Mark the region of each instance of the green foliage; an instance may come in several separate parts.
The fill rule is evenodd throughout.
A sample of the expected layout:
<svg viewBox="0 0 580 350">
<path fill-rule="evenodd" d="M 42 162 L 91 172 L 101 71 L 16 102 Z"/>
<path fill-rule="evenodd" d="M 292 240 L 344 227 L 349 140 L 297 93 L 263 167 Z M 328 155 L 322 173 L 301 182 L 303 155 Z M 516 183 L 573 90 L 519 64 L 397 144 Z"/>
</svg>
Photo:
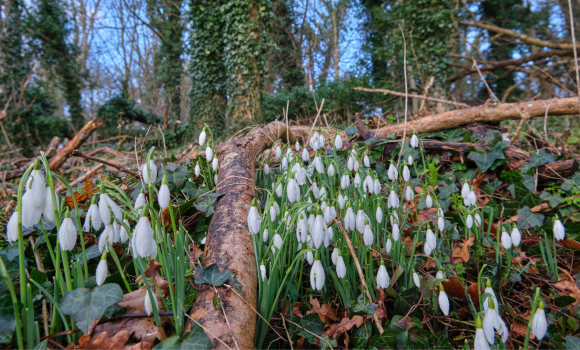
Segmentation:
<svg viewBox="0 0 580 350">
<path fill-rule="evenodd" d="M 185 334 L 182 339 L 178 335 L 170 337 L 166 339 L 154 348 L 158 350 L 171 349 L 187 350 L 191 349 L 202 350 L 209 350 L 213 348 L 213 344 L 203 330 L 198 324 L 193 323 L 191 331 Z"/>
<path fill-rule="evenodd" d="M 206 283 L 215 286 L 220 286 L 230 278 L 231 271 L 227 269 L 220 273 L 218 266 L 214 263 L 204 268 L 200 267 L 195 269 L 195 283 L 200 284 Z"/>
</svg>

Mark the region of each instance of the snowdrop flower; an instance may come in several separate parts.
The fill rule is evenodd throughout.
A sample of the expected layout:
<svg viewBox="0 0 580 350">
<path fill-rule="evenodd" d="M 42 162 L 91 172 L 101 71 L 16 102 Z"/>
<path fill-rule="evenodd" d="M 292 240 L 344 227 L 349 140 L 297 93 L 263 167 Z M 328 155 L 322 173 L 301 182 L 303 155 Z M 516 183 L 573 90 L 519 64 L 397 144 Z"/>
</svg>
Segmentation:
<svg viewBox="0 0 580 350">
<path fill-rule="evenodd" d="M 370 162 L 368 155 L 365 154 L 363 158 L 363 163 L 365 167 L 370 168 L 371 165 Z"/>
<path fill-rule="evenodd" d="M 360 167 L 358 159 L 354 159 L 353 170 L 354 171 L 358 171 L 359 167 Z"/>
<path fill-rule="evenodd" d="M 214 177 L 214 182 L 216 185 L 216 187 L 219 181 L 217 180 L 219 179 L 218 174 L 215 174 Z"/>
<path fill-rule="evenodd" d="M 112 224 L 114 230 L 113 243 L 116 243 L 120 241 L 120 226 L 118 223 L 114 222 Z"/>
<path fill-rule="evenodd" d="M 430 250 L 435 250 L 436 248 L 436 238 L 434 233 L 429 227 L 426 232 L 426 244 L 432 249 Z"/>
<path fill-rule="evenodd" d="M 312 149 L 316 152 L 319 148 L 319 139 L 318 132 L 314 132 L 310 139 L 310 145 Z"/>
<path fill-rule="evenodd" d="M 318 144 L 319 142 L 319 148 L 324 148 L 325 146 L 325 137 L 322 131 L 319 135 L 319 139 Z"/>
<path fill-rule="evenodd" d="M 196 164 L 195 169 L 195 176 L 198 177 L 200 176 L 201 170 L 199 164 Z"/>
<path fill-rule="evenodd" d="M 215 171 L 219 170 L 218 169 L 218 159 L 217 157 L 213 159 L 212 164 L 212 169 Z"/>
<path fill-rule="evenodd" d="M 398 171 L 393 163 L 391 162 L 387 173 L 388 177 L 391 181 L 394 181 L 398 179 Z"/>
<path fill-rule="evenodd" d="M 91 225 L 97 232 L 101 227 L 102 222 L 99 213 L 99 209 L 96 203 L 97 196 L 95 195 L 91 198 L 91 203 L 85 217 L 85 221 L 83 227 L 83 232 L 89 232 Z"/>
<path fill-rule="evenodd" d="M 474 215 L 474 219 L 477 226 L 481 227 L 481 217 L 478 212 Z"/>
<path fill-rule="evenodd" d="M 399 223 L 399 219 L 398 215 L 396 211 L 393 211 L 391 216 L 390 214 L 390 219 L 392 224 L 397 224 Z"/>
<path fill-rule="evenodd" d="M 146 203 L 146 198 L 143 192 L 143 188 L 142 187 L 141 191 L 137 197 L 135 201 L 134 209 L 138 216 L 139 215 L 140 217 L 142 210 L 143 207 Z M 107 224 L 110 220 L 110 216 L 108 221 L 105 221 Z M 97 228 L 94 229 L 98 230 Z"/>
<path fill-rule="evenodd" d="M 356 219 L 356 228 L 359 232 L 359 233 L 363 234 L 365 229 L 365 225 L 366 215 L 362 209 L 362 204 L 359 204 L 359 208 L 357 212 Z"/>
<path fill-rule="evenodd" d="M 264 164 L 263 169 L 264 174 L 267 175 L 271 172 L 270 171 L 268 164 Z"/>
<path fill-rule="evenodd" d="M 129 237 L 127 230 L 126 230 L 124 225 L 120 225 L 120 233 L 119 231 L 120 237 L 120 241 L 123 243 L 128 242 L 126 241 L 130 238 Z M 129 227 L 129 223 L 126 214 L 123 222 L 127 227 Z"/>
<path fill-rule="evenodd" d="M 304 148 L 302 152 L 302 160 L 305 162 L 309 160 L 309 154 L 306 148 Z"/>
<path fill-rule="evenodd" d="M 484 294 L 487 293 L 491 295 L 492 296 L 485 299 L 483 304 L 484 306 L 484 312 L 485 310 L 486 312 L 489 307 L 489 301 L 492 300 L 493 300 L 494 303 L 497 304 L 497 299 L 493 290 L 491 286 L 491 283 L 489 279 L 488 279 L 486 283 L 486 287 L 484 291 Z"/>
<path fill-rule="evenodd" d="M 417 137 L 414 133 L 411 138 L 410 144 L 412 148 L 417 148 L 419 144 L 419 142 Z"/>
<path fill-rule="evenodd" d="M 532 330 L 537 339 L 542 340 L 546 334 L 548 326 L 545 313 L 545 307 L 543 301 L 539 300 L 539 306 L 534 315 L 532 323 Z"/>
<path fill-rule="evenodd" d="M 476 204 L 477 206 L 477 197 L 474 191 L 471 191 L 469 194 L 469 205 L 475 206 Z"/>
<path fill-rule="evenodd" d="M 424 254 L 428 256 L 430 256 L 432 252 L 432 249 L 429 244 L 425 244 L 424 247 Z"/>
<path fill-rule="evenodd" d="M 506 250 L 511 249 L 512 245 L 512 243 L 510 235 L 505 231 L 502 232 L 501 241 L 502 245 Z"/>
<path fill-rule="evenodd" d="M 383 260 L 381 260 L 380 266 L 376 278 L 377 288 L 381 288 L 385 289 L 389 287 L 390 283 L 390 278 L 387 271 Z"/>
<path fill-rule="evenodd" d="M 30 227 L 38 223 L 42 214 L 46 195 L 46 184 L 41 170 L 40 169 L 40 163 L 37 157 L 34 164 L 34 167 L 25 185 L 26 191 L 22 198 L 21 211 L 22 209 L 22 226 L 26 227 Z"/>
<path fill-rule="evenodd" d="M 207 136 L 204 128 L 200 134 L 199 137 L 199 145 L 202 146 L 205 144 Z"/>
<path fill-rule="evenodd" d="M 267 242 L 269 238 L 269 234 L 268 229 L 264 229 L 262 236 L 263 240 L 263 242 Z"/>
<path fill-rule="evenodd" d="M 390 252 L 392 249 L 392 242 L 390 238 L 388 239 L 387 240 L 386 245 L 385 249 L 386 249 L 387 254 L 390 254 Z"/>
<path fill-rule="evenodd" d="M 342 139 L 337 132 L 335 139 L 334 144 L 336 150 L 341 150 L 343 145 L 343 143 Z"/>
<path fill-rule="evenodd" d="M 409 155 L 408 158 L 407 163 L 408 161 L 409 166 L 412 166 L 413 164 L 413 159 L 412 155 Z"/>
<path fill-rule="evenodd" d="M 483 328 L 483 324 L 479 316 L 478 315 L 476 322 L 476 332 L 474 344 L 474 350 L 490 350 L 490 347 L 488 342 Z"/>
<path fill-rule="evenodd" d="M 153 312 L 153 310 L 150 295 L 148 290 L 146 290 L 144 300 L 144 305 L 146 313 L 150 317 Z M 153 295 L 153 300 L 158 311 L 159 309 L 159 307 L 157 299 L 155 295 Z"/>
<path fill-rule="evenodd" d="M 18 230 L 18 212 L 15 210 L 11 216 L 6 227 L 7 238 L 8 242 L 14 242 L 18 241 L 19 237 Z"/>
<path fill-rule="evenodd" d="M 333 164 L 330 164 L 330 165 L 327 170 L 327 175 L 330 177 L 334 177 L 335 173 Z"/>
<path fill-rule="evenodd" d="M 276 188 L 275 193 L 276 191 L 276 195 L 280 198 L 281 198 L 283 193 L 283 189 L 282 184 L 279 184 Z"/>
<path fill-rule="evenodd" d="M 363 240 L 365 244 L 365 245 L 370 246 L 373 244 L 374 240 L 374 235 L 368 222 L 367 220 L 364 230 Z"/>
<path fill-rule="evenodd" d="M 395 242 L 397 242 L 399 239 L 400 235 L 399 228 L 398 224 L 393 224 L 392 229 L 392 235 Z"/>
<path fill-rule="evenodd" d="M 520 245 L 521 241 L 521 235 L 519 229 L 514 224 L 514 226 L 511 233 L 511 240 L 514 247 L 518 247 Z"/>
<path fill-rule="evenodd" d="M 277 212 L 274 206 L 272 206 L 274 205 L 270 206 L 269 212 L 270 214 L 270 218 L 272 222 L 276 222 L 275 221 L 277 214 Z"/>
<path fill-rule="evenodd" d="M 336 266 L 338 256 L 339 254 L 339 249 L 335 247 L 331 255 L 331 260 L 334 266 L 335 264 Z"/>
<path fill-rule="evenodd" d="M 122 221 L 123 217 L 121 212 L 119 208 L 115 202 L 105 193 L 104 186 L 105 185 L 101 184 L 100 189 L 100 196 L 98 205 L 99 209 L 100 219 L 101 217 L 102 222 L 106 224 L 111 222 L 111 210 L 114 216 L 117 221 Z"/>
<path fill-rule="evenodd" d="M 249 211 L 248 218 L 248 225 L 250 233 L 251 234 L 255 234 L 259 233 L 261 220 L 260 221 L 260 216 L 257 208 L 255 203 L 255 199 L 252 200 L 252 205 Z"/>
<path fill-rule="evenodd" d="M 115 235 L 114 228 L 112 224 L 108 225 L 105 225 L 104 229 L 99 238 L 98 246 L 101 253 L 108 250 L 108 248 L 107 243 L 112 244 L 114 243 L 114 239 Z"/>
<path fill-rule="evenodd" d="M 407 165 L 405 165 L 403 171 L 403 179 L 406 183 L 407 182 L 410 180 L 410 171 Z"/>
<path fill-rule="evenodd" d="M 341 195 L 343 194 L 339 194 L 337 201 L 338 201 L 339 205 L 339 206 L 341 209 L 341 211 L 344 207 L 345 202 L 345 198 Z"/>
<path fill-rule="evenodd" d="M 496 306 L 493 300 L 489 300 L 489 306 L 487 310 L 485 310 L 485 314 L 483 322 L 483 328 L 487 339 L 490 344 L 494 344 L 495 336 L 495 328 L 499 329 L 501 325 L 500 326 L 499 320 L 499 316 L 496 309 Z"/>
<path fill-rule="evenodd" d="M 320 191 L 317 185 L 317 182 L 313 182 L 310 189 L 311 191 L 314 195 L 316 199 L 318 199 L 320 194 Z"/>
<path fill-rule="evenodd" d="M 565 237 L 565 229 L 563 225 L 556 215 L 556 219 L 554 222 L 553 231 L 554 235 L 557 240 L 563 240 Z"/>
<path fill-rule="evenodd" d="M 367 175 L 363 183 L 363 192 L 366 192 L 368 188 L 369 195 L 370 193 L 371 195 L 374 191 L 374 182 L 371 176 L 369 175 Z"/>
<path fill-rule="evenodd" d="M 276 249 L 280 249 L 282 247 L 283 241 L 281 237 L 278 233 L 276 233 L 273 238 L 273 244 Z"/>
<path fill-rule="evenodd" d="M 468 183 L 469 182 L 464 182 L 463 186 L 462 187 L 461 194 L 464 199 L 468 197 L 471 191 L 470 187 Z"/>
<path fill-rule="evenodd" d="M 336 266 L 337 266 L 336 269 L 337 277 L 340 278 L 344 278 L 346 275 L 347 270 L 345 265 L 344 260 L 340 252 L 338 254 Z"/>
<path fill-rule="evenodd" d="M 58 237 L 61 248 L 66 251 L 69 251 L 73 249 L 76 243 L 77 231 L 71 218 L 70 217 L 70 212 L 67 207 L 67 211 L 65 213 L 65 217 L 63 220 L 58 233 Z"/>
<path fill-rule="evenodd" d="M 381 207 L 379 207 L 381 206 L 377 207 L 376 214 L 376 219 L 379 224 L 382 223 L 383 215 L 383 213 Z"/>
<path fill-rule="evenodd" d="M 347 169 L 348 167 L 349 171 L 353 171 L 354 167 L 354 164 L 355 160 L 353 156 L 350 156 L 347 161 Z"/>
<path fill-rule="evenodd" d="M 101 259 L 96 270 L 96 275 L 95 273 L 96 281 L 97 285 L 100 286 L 103 284 L 106 278 L 108 273 L 107 268 L 107 254 L 105 251 L 102 255 Z"/>
<path fill-rule="evenodd" d="M 325 274 L 324 269 L 320 261 L 318 256 L 318 252 L 316 252 L 315 259 L 311 269 L 310 280 L 312 289 L 316 291 L 317 290 L 321 290 L 324 286 L 325 278 Z"/>
<path fill-rule="evenodd" d="M 355 230 L 356 228 L 356 219 L 355 215 L 351 206 L 349 206 L 344 217 L 345 227 L 346 230 Z"/>
<path fill-rule="evenodd" d="M 428 195 L 426 197 L 426 204 L 427 208 L 432 208 L 433 204 L 432 196 Z"/>
<path fill-rule="evenodd" d="M 142 163 L 141 169 L 143 181 L 146 184 L 151 184 L 156 182 L 158 170 L 153 160 L 149 160 L 149 161 L 143 164 Z"/>
<path fill-rule="evenodd" d="M 275 152 L 275 157 L 276 159 L 280 159 L 281 157 L 281 150 L 280 146 L 277 146 Z"/>
<path fill-rule="evenodd" d="M 316 171 L 321 174 L 322 174 L 326 171 L 324 171 L 324 167 L 321 160 L 319 156 L 316 156 L 314 159 L 314 163 Z"/>
<path fill-rule="evenodd" d="M 410 186 L 407 186 L 406 189 L 406 193 L 405 198 L 406 196 L 407 201 L 412 201 L 414 198 L 414 194 Z"/>
<path fill-rule="evenodd" d="M 449 316 L 449 300 L 444 290 L 444 288 L 442 284 L 440 284 L 440 291 L 438 299 L 439 305 L 442 311 L 445 316 Z"/>
<path fill-rule="evenodd" d="M 56 218 L 55 217 L 55 213 L 53 205 L 52 196 L 51 192 L 50 187 L 46 187 L 45 190 L 45 196 L 43 210 L 43 216 L 50 222 L 55 222 Z M 57 212 L 59 209 L 59 200 L 58 196 L 55 190 L 54 194 Z"/>
<path fill-rule="evenodd" d="M 415 284 L 417 288 L 421 288 L 420 278 L 418 274 L 413 270 L 413 278 L 414 284 Z"/>
<path fill-rule="evenodd" d="M 342 176 L 341 181 L 341 187 L 342 189 L 346 189 L 350 184 L 350 177 L 346 174 Z"/>
<path fill-rule="evenodd" d="M 466 226 L 470 229 L 472 228 L 473 224 L 473 218 L 471 214 L 467 216 L 466 221 Z"/>
<path fill-rule="evenodd" d="M 394 190 L 391 190 L 388 200 L 388 208 L 399 208 L 399 199 Z"/>
<path fill-rule="evenodd" d="M 132 243 L 136 257 L 151 257 L 153 260 L 157 253 L 157 246 L 153 236 L 153 230 L 147 216 L 147 210 L 144 210 L 135 227 L 132 236 Z"/>
<path fill-rule="evenodd" d="M 353 184 L 355 188 L 359 188 L 361 184 L 361 179 L 359 173 L 357 172 L 353 182 Z"/>
<path fill-rule="evenodd" d="M 318 249 L 322 243 L 324 237 L 326 224 L 325 226 L 324 221 L 321 210 L 319 209 L 315 218 L 312 231 L 311 230 L 313 243 L 315 248 Z"/>
<path fill-rule="evenodd" d="M 159 191 L 158 198 L 158 202 L 161 209 L 165 209 L 169 206 L 170 196 L 168 185 L 167 177 L 163 175 L 162 184 Z"/>
<path fill-rule="evenodd" d="M 374 182 L 374 193 L 378 195 L 380 195 L 381 191 L 381 184 L 378 178 L 375 177 Z"/>
<path fill-rule="evenodd" d="M 299 144 L 298 139 L 295 144 L 295 148 L 296 152 L 299 152 L 301 148 L 300 143 Z"/>
<path fill-rule="evenodd" d="M 441 270 L 439 270 L 436 274 L 436 275 L 435 279 L 437 280 L 442 279 L 446 279 L 446 277 L 443 271 Z"/>
<path fill-rule="evenodd" d="M 288 168 L 288 161 L 286 156 L 285 155 L 282 159 L 281 164 L 281 170 L 284 170 Z"/>
</svg>

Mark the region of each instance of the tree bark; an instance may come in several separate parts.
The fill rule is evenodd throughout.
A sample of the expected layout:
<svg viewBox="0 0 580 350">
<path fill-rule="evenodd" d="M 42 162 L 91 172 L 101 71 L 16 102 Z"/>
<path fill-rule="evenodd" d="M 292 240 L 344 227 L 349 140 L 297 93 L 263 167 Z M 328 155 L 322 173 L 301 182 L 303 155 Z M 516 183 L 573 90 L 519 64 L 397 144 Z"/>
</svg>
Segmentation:
<svg viewBox="0 0 580 350">
<path fill-rule="evenodd" d="M 296 137 L 286 128 L 286 123 L 274 122 L 261 129 L 255 129 L 243 138 L 231 140 L 217 148 L 219 165 L 217 192 L 225 194 L 218 202 L 210 224 L 202 264 L 205 267 L 217 262 L 220 271 L 227 269 L 231 270 L 231 275 L 242 284 L 241 296 L 245 301 L 224 287 L 216 287 L 220 294 L 230 327 L 226 324 L 226 320 L 220 307 L 214 307 L 213 302 L 215 294 L 210 288 L 199 292 L 192 309 L 191 317 L 207 329 L 206 334 L 211 340 L 215 349 L 225 349 L 223 342 L 231 348 L 235 349 L 232 333 L 240 349 L 254 349 L 255 326 L 257 317 L 256 313 L 249 305 L 257 305 L 257 269 L 252 238 L 249 232 L 247 220 L 250 204 L 256 193 L 255 186 L 255 158 L 262 152 L 270 147 L 275 140 L 281 139 L 291 144 L 295 143 Z M 191 322 L 187 323 L 186 331 L 191 330 Z"/>
<path fill-rule="evenodd" d="M 62 148 L 50 163 L 49 166 L 52 171 L 55 171 L 59 169 L 69 157 L 69 152 L 75 150 L 81 146 L 87 138 L 91 136 L 93 132 L 103 125 L 103 121 L 100 117 L 92 120 L 85 124 L 81 130 L 73 137 L 66 146 Z"/>
</svg>

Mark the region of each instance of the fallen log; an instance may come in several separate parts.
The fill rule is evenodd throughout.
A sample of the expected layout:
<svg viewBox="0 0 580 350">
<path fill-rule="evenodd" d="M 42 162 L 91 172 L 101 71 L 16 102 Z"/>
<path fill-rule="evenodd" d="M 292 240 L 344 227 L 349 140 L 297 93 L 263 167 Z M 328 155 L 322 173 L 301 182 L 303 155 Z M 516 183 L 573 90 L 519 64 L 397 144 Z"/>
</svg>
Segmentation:
<svg viewBox="0 0 580 350">
<path fill-rule="evenodd" d="M 203 326 L 215 349 L 225 349 L 224 343 L 232 349 L 236 348 L 232 335 L 240 349 L 254 349 L 254 340 L 257 315 L 249 305 L 257 305 L 257 269 L 252 238 L 249 233 L 247 220 L 250 204 L 256 194 L 255 183 L 255 158 L 272 145 L 275 140 L 281 139 L 294 145 L 296 138 L 293 133 L 287 131 L 286 124 L 279 122 L 274 122 L 261 129 L 255 129 L 243 138 L 231 140 L 219 146 L 216 151 L 220 165 L 216 192 L 226 194 L 218 203 L 210 223 L 202 264 L 205 268 L 215 262 L 221 271 L 229 269 L 233 277 L 241 283 L 242 288 L 238 295 L 222 287 L 216 287 L 220 294 L 229 325 L 227 323 L 221 308 L 215 307 L 213 302 L 215 294 L 211 288 L 198 293 L 192 309 L 191 318 Z M 188 321 L 186 331 L 191 330 L 191 321 Z"/>
<path fill-rule="evenodd" d="M 83 127 L 68 143 L 65 147 L 63 147 L 49 164 L 50 169 L 53 171 L 57 171 L 65 162 L 69 157 L 69 152 L 75 150 L 81 146 L 87 138 L 91 136 L 93 132 L 103 125 L 103 119 L 97 118 L 90 121 L 86 124 Z"/>
<path fill-rule="evenodd" d="M 32 158 L 22 166 L 17 169 L 12 170 L 7 172 L 3 180 L 11 180 L 20 177 L 34 161 L 37 158 Z M 61 141 L 61 137 L 55 136 L 50 142 L 45 153 L 48 160 L 56 154 L 57 148 Z"/>
<path fill-rule="evenodd" d="M 544 117 L 548 108 L 547 114 L 550 116 L 567 115 L 577 115 L 579 110 L 578 101 L 577 97 L 572 97 L 553 100 L 540 100 L 507 104 L 499 103 L 489 100 L 484 104 L 479 106 L 466 109 L 451 111 L 421 118 L 407 123 L 406 133 L 410 136 L 413 132 L 420 133 L 426 133 L 455 128 L 469 124 L 478 123 L 490 123 L 499 122 L 507 120 L 521 119 L 522 115 L 532 117 Z M 374 131 L 370 131 L 366 136 L 367 139 L 376 136 L 383 138 L 390 134 L 401 136 L 405 129 L 405 123 L 391 125 L 380 128 Z M 361 137 L 366 137 L 361 134 Z"/>
</svg>

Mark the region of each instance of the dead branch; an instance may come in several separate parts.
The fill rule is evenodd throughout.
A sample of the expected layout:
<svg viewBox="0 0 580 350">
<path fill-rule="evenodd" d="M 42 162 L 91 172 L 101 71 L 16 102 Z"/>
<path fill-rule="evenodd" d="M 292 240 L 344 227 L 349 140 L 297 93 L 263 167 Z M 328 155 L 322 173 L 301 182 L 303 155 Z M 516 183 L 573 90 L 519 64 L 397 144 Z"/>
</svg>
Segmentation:
<svg viewBox="0 0 580 350">
<path fill-rule="evenodd" d="M 120 171 L 130 174 L 130 175 L 138 177 L 140 175 L 139 174 L 127 168 L 122 165 L 99 158 L 93 157 L 86 154 L 84 154 L 77 150 L 74 150 L 69 152 L 70 157 L 71 156 L 83 158 L 91 161 L 104 164 L 110 166 L 119 170 Z"/>
<path fill-rule="evenodd" d="M 420 99 L 428 101 L 454 105 L 458 107 L 466 108 L 470 108 L 471 106 L 464 103 L 452 101 L 419 95 L 411 94 L 407 94 L 408 97 Z M 354 90 L 369 92 L 378 93 L 382 93 L 386 95 L 388 94 L 403 97 L 407 96 L 403 93 L 385 89 L 372 89 L 360 87 L 355 87 Z"/>
<path fill-rule="evenodd" d="M 99 163 L 92 168 L 83 175 L 72 182 L 69 185 L 73 188 L 80 183 L 81 183 L 87 179 L 87 177 L 101 169 L 104 165 L 105 164 Z M 64 185 L 60 185 L 55 191 L 57 194 L 67 189 L 68 188 Z"/>
<path fill-rule="evenodd" d="M 28 167 L 33 163 L 36 158 L 32 158 L 24 165 L 16 169 L 6 172 L 5 180 L 11 180 L 22 176 Z M 50 141 L 47 149 L 45 153 L 48 160 L 55 155 L 58 147 L 61 141 L 60 137 L 56 136 Z"/>
<path fill-rule="evenodd" d="M 91 136 L 93 132 L 103 125 L 103 121 L 101 118 L 97 118 L 90 121 L 86 124 L 83 127 L 69 142 L 66 146 L 62 148 L 50 163 L 49 166 L 52 171 L 56 171 L 62 166 L 69 156 L 69 152 L 78 149 L 84 142 L 87 138 Z"/>
</svg>

